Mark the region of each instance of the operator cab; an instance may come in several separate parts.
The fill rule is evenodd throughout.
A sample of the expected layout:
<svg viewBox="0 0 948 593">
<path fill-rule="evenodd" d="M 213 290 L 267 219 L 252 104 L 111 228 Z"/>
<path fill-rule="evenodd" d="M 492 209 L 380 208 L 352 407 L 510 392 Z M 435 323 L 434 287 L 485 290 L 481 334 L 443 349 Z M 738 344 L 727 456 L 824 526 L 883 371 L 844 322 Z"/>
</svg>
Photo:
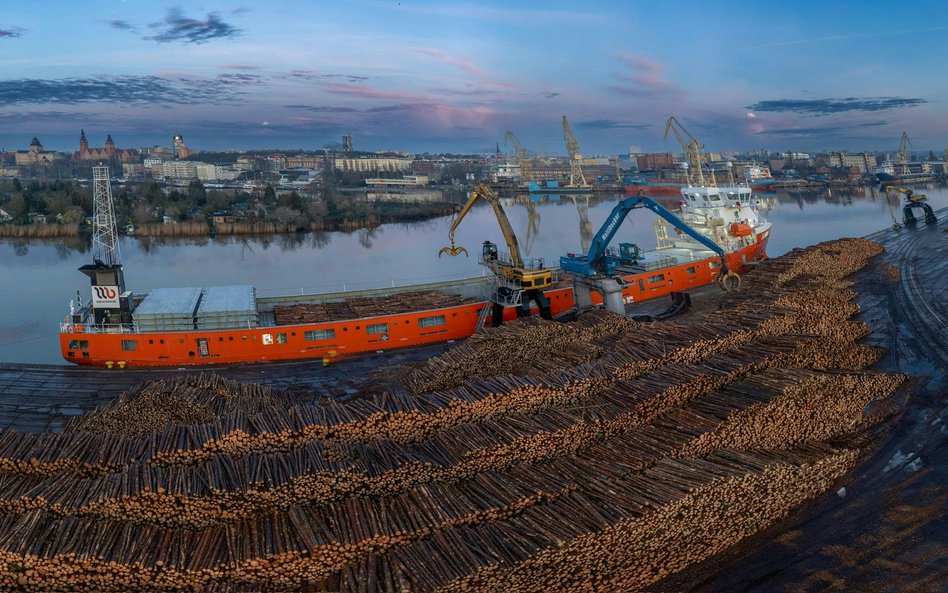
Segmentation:
<svg viewBox="0 0 948 593">
<path fill-rule="evenodd" d="M 484 241 L 482 248 L 482 257 L 483 261 L 497 261 L 498 257 L 498 250 L 496 245 L 492 242 L 488 241 Z"/>
</svg>

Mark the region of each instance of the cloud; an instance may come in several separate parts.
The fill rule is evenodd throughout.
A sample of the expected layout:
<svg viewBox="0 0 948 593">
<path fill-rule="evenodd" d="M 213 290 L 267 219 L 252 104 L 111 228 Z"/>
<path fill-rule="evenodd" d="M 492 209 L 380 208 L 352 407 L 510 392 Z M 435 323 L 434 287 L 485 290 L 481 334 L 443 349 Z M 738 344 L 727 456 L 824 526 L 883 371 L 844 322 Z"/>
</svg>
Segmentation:
<svg viewBox="0 0 948 593">
<path fill-rule="evenodd" d="M 215 39 L 230 38 L 240 35 L 242 30 L 224 22 L 216 12 L 209 12 L 205 20 L 185 17 L 179 8 L 171 8 L 163 21 L 150 24 L 149 27 L 157 31 L 155 35 L 143 37 L 161 43 L 179 41 L 186 43 L 202 44 Z"/>
<path fill-rule="evenodd" d="M 662 97 L 666 98 L 684 94 L 683 90 L 677 85 L 665 79 L 663 66 L 657 62 L 627 53 L 623 53 L 618 56 L 626 68 L 615 75 L 622 83 L 608 88 L 614 92 L 631 96 L 648 97 Z"/>
<path fill-rule="evenodd" d="M 448 65 L 453 66 L 476 76 L 482 76 L 486 73 L 476 66 L 471 59 L 466 57 L 452 54 L 436 48 L 414 48 L 414 52 L 431 57 L 438 61 Z"/>
<path fill-rule="evenodd" d="M 843 34 L 778 41 L 750 46 L 737 50 L 739 51 L 745 51 L 763 48 L 793 45 L 813 45 L 821 42 L 847 40 L 865 38 L 876 38 L 928 32 L 948 30 L 948 26 L 937 26 L 925 28 L 896 30 L 891 30 L 879 32 L 871 32 L 851 34 Z"/>
<path fill-rule="evenodd" d="M 322 106 L 314 106 L 295 104 L 285 105 L 283 107 L 288 109 L 313 112 L 316 113 L 349 113 L 358 112 L 356 108 L 346 107 Z"/>
<path fill-rule="evenodd" d="M 125 30 L 137 32 L 138 28 L 125 20 L 119 19 L 105 20 L 104 22 L 113 28 L 121 30 Z"/>
<path fill-rule="evenodd" d="M 6 29 L 0 29 L 0 38 L 16 38 L 20 37 L 25 30 L 19 27 L 11 27 Z"/>
<path fill-rule="evenodd" d="M 397 91 L 390 91 L 368 87 L 359 84 L 341 83 L 329 83 L 322 86 L 325 90 L 331 93 L 344 95 L 368 99 L 388 99 L 410 101 L 426 100 L 426 98 L 414 94 Z"/>
<path fill-rule="evenodd" d="M 543 94 L 544 98 L 549 99 L 555 98 L 556 97 L 560 95 L 560 93 L 556 92 L 548 92 Z"/>
<path fill-rule="evenodd" d="M 912 107 L 928 103 L 926 99 L 916 98 L 888 97 L 870 97 L 860 98 L 851 97 L 840 99 L 782 99 L 761 101 L 745 108 L 757 112 L 789 112 L 813 115 L 824 115 L 852 111 L 880 111 L 908 107 Z"/>
<path fill-rule="evenodd" d="M 254 75 L 233 74 L 207 79 L 177 78 L 153 76 L 100 76 L 84 78 L 44 79 L 14 79 L 0 80 L 0 105 L 57 103 L 72 104 L 99 102 L 122 104 L 180 104 L 223 103 L 232 101 L 242 94 L 242 88 L 257 83 L 259 78 Z"/>
<path fill-rule="evenodd" d="M 282 78 L 292 78 L 306 80 L 328 80 L 340 78 L 346 78 L 350 82 L 354 83 L 364 81 L 369 79 L 369 77 L 360 75 L 337 73 L 320 73 L 309 70 L 293 70 Z"/>
<path fill-rule="evenodd" d="M 225 69 L 242 70 L 247 71 L 258 70 L 262 69 L 258 66 L 249 64 L 224 64 L 219 67 Z"/>
<path fill-rule="evenodd" d="M 644 130 L 651 126 L 647 124 L 635 124 L 620 122 L 614 120 L 604 119 L 599 119 L 595 120 L 581 121 L 574 122 L 574 126 L 578 128 L 589 129 L 629 129 Z"/>
<path fill-rule="evenodd" d="M 807 127 L 776 129 L 757 132 L 760 134 L 794 137 L 820 136 L 825 135 L 837 135 L 848 130 L 855 130 L 883 126 L 889 123 L 883 120 L 878 120 L 845 126 L 845 125 L 814 127 Z"/>
</svg>

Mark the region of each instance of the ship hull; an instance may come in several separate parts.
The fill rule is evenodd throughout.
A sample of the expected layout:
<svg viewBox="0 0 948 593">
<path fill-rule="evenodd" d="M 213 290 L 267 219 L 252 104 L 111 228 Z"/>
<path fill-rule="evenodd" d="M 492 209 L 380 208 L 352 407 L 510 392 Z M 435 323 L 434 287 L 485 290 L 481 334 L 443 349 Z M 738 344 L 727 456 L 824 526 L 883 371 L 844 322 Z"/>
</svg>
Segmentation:
<svg viewBox="0 0 948 593">
<path fill-rule="evenodd" d="M 328 363 L 335 359 L 360 353 L 418 346 L 467 338 L 475 332 L 484 308 L 493 306 L 488 301 L 447 307 L 341 321 L 272 326 L 242 329 L 120 333 L 96 332 L 79 324 L 67 326 L 60 334 L 60 346 L 64 360 L 72 363 L 113 368 L 204 365 L 313 359 Z M 626 303 L 642 302 L 711 284 L 719 273 L 718 258 L 715 256 L 626 276 L 623 297 Z M 755 242 L 727 256 L 728 269 L 742 273 L 766 256 L 765 249 L 770 229 L 757 234 Z M 546 290 L 554 317 L 576 307 L 572 286 Z M 504 321 L 516 320 L 517 309 L 511 307 L 504 309 Z M 593 304 L 602 304 L 601 296 L 593 294 Z"/>
</svg>

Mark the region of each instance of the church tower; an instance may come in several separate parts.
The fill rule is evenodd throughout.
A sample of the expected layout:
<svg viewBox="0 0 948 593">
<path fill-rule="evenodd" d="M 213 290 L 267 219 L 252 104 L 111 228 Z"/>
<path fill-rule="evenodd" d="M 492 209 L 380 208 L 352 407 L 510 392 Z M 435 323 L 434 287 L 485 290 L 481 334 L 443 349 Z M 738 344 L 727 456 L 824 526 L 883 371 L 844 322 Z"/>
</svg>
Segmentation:
<svg viewBox="0 0 948 593">
<path fill-rule="evenodd" d="M 81 132 L 81 135 L 79 144 L 80 148 L 79 153 L 79 159 L 82 160 L 88 158 L 89 148 L 87 139 L 83 129 Z"/>
<path fill-rule="evenodd" d="M 105 153 L 107 158 L 111 159 L 115 158 L 116 151 L 114 142 L 110 134 L 107 137 L 105 144 Z"/>
</svg>

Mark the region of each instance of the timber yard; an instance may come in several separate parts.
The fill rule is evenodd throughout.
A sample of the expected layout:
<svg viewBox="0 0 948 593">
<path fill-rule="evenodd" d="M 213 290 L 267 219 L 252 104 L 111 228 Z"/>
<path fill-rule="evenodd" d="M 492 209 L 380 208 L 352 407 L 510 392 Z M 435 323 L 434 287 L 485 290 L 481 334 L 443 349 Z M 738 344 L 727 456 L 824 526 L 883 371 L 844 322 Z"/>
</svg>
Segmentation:
<svg viewBox="0 0 948 593">
<path fill-rule="evenodd" d="M 486 240 L 477 259 L 486 271 L 481 277 L 353 291 L 261 297 L 251 285 L 155 289 L 140 295 L 126 287 L 108 166 L 94 166 L 93 262 L 78 269 L 91 281 L 92 300 L 72 302 L 59 331 L 62 357 L 78 366 L 0 364 L 0 589 L 30 591 L 336 591 L 340 592 L 621 590 L 662 591 L 769 591 L 794 587 L 875 587 L 896 579 L 904 590 L 937 590 L 946 573 L 942 528 L 945 410 L 938 403 L 948 384 L 948 335 L 945 330 L 945 208 L 934 210 L 912 179 L 882 181 L 892 226 L 864 237 L 832 239 L 770 258 L 764 253 L 774 227 L 749 182 L 717 181 L 698 141 L 674 118 L 668 119 L 685 153 L 676 205 L 646 195 L 660 186 L 630 182 L 596 233 L 578 205 L 582 250 L 551 262 L 528 257 L 505 207 L 516 203 L 478 182 L 451 221 L 439 259 L 468 254 L 456 237 L 476 205 L 488 205 L 508 251 Z M 538 233 L 538 196 L 588 192 L 577 143 L 563 117 L 564 138 L 572 158 L 564 186 L 530 184 L 528 235 Z M 655 250 L 624 242 L 610 248 L 628 215 L 654 213 Z M 529 157 L 514 153 L 530 172 Z"/>
<path fill-rule="evenodd" d="M 468 341 L 347 357 L 331 363 L 293 362 L 171 370 L 91 369 L 36 365 L 0 365 L 1 567 L 3 588 L 19 590 L 382 591 L 547 591 L 554 590 L 763 591 L 838 583 L 868 588 L 897 580 L 901 590 L 937 591 L 944 579 L 944 407 L 948 350 L 944 305 L 946 208 L 925 223 L 899 224 L 861 239 L 837 239 L 761 261 L 729 292 L 710 286 L 694 290 L 692 308 L 664 321 L 637 321 L 599 308 L 564 323 L 531 316 L 480 329 Z M 660 315 L 663 301 L 631 304 L 628 313 Z"/>
</svg>

